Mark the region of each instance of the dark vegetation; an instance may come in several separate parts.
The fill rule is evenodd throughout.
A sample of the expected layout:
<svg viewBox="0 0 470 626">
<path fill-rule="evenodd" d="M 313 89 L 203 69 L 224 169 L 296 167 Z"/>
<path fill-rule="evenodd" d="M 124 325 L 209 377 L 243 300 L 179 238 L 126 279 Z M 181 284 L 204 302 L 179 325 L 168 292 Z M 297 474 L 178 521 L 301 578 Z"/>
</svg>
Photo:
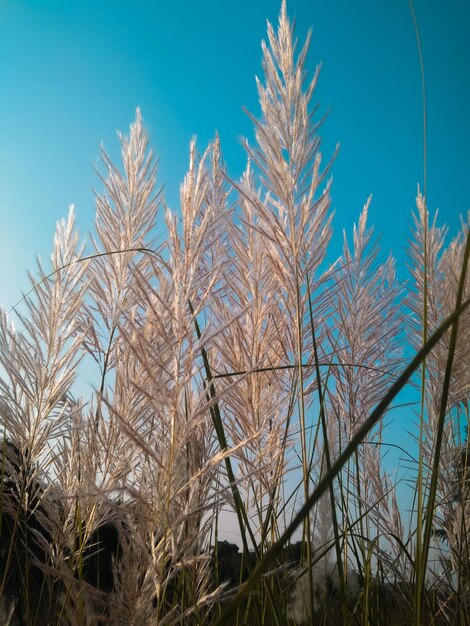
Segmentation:
<svg viewBox="0 0 470 626">
<path fill-rule="evenodd" d="M 60 623 L 61 599 L 66 593 L 66 585 L 54 569 L 54 555 L 61 551 L 65 552 L 72 576 L 103 594 L 111 592 L 114 585 L 113 561 L 120 558 L 122 529 L 113 521 L 104 521 L 94 530 L 85 543 L 81 543 L 82 529 L 76 533 L 76 544 L 73 551 L 61 540 L 61 530 L 64 520 L 64 513 L 58 493 L 46 490 L 37 475 L 37 469 L 30 463 L 28 451 L 23 451 L 11 442 L 5 441 L 3 445 L 0 508 L 0 589 L 8 607 L 14 607 L 14 617 L 19 625 L 36 623 L 44 625 Z"/>
<path fill-rule="evenodd" d="M 113 519 L 101 522 L 84 544 L 80 542 L 81 532 L 77 532 L 75 550 L 70 550 L 58 540 L 64 513 L 58 493 L 46 490 L 29 461 L 28 454 L 10 442 L 3 442 L 2 468 L 0 546 L 0 573 L 2 590 L 7 606 L 13 607 L 13 623 L 21 626 L 61 624 L 62 601 L 67 592 L 67 583 L 54 569 L 54 554 L 65 549 L 70 567 L 70 575 L 83 586 L 83 593 L 92 592 L 99 623 L 107 620 L 106 598 L 114 589 L 114 569 L 122 555 L 122 540 L 128 538 L 129 528 Z M 378 626 L 382 623 L 413 624 L 410 618 L 413 601 L 413 587 L 404 588 L 403 584 L 375 581 L 368 581 L 375 588 L 371 594 L 375 601 L 370 607 L 370 623 Z M 214 578 L 212 585 L 223 585 L 228 593 L 227 598 L 247 579 L 258 561 L 254 552 L 243 553 L 236 544 L 219 540 L 212 551 Z M 284 547 L 277 559 L 274 585 L 282 593 L 292 589 L 298 577 L 306 574 L 300 566 L 305 562 L 306 542 L 300 541 Z M 324 597 L 319 596 L 322 606 L 318 623 L 328 624 L 341 623 L 341 596 L 337 580 L 330 577 L 326 580 Z M 429 593 L 423 624 L 446 624 L 437 615 L 437 597 Z M 176 577 L 166 595 L 169 610 L 181 592 L 182 578 Z M 249 602 L 245 601 L 241 607 L 242 623 L 254 623 L 257 619 Z M 352 623 L 363 623 L 357 615 Z M 265 624 L 274 623 L 267 615 Z M 403 600 L 397 604 L 398 597 Z"/>
</svg>

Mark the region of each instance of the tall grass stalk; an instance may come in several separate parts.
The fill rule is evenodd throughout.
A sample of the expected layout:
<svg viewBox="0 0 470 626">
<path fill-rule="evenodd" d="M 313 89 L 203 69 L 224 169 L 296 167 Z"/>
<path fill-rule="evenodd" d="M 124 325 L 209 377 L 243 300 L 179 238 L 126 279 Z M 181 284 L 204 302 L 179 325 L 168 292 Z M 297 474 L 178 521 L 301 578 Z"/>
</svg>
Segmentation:
<svg viewBox="0 0 470 626">
<path fill-rule="evenodd" d="M 470 242 L 468 215 L 449 244 L 447 228 L 429 215 L 425 197 L 419 193 L 409 254 L 410 281 L 397 281 L 394 257 L 384 258 L 368 223 L 371 200 L 366 201 L 349 239 L 345 231 L 340 259 L 329 259 L 329 245 L 333 237 L 329 174 L 335 155 L 324 167 L 314 97 L 319 71 L 306 83 L 306 63 L 311 35 L 299 52 L 283 0 L 277 30 L 269 23 L 267 42 L 262 44 L 264 78 L 257 80 L 260 114 L 248 114 L 254 125 L 254 142 L 244 141 L 248 159 L 241 181 L 232 180 L 227 172 L 218 135 L 201 154 L 192 140 L 178 211 L 167 207 L 157 181 L 157 167 L 139 109 L 127 135 L 119 135 L 122 166 L 117 166 L 103 149 L 94 232 L 80 245 L 73 208 L 57 227 L 49 269 L 39 262 L 28 291 L 12 310 L 0 313 L 0 621 L 11 626 L 180 625 L 360 623 L 389 626 L 399 623 L 464 624 L 470 615 L 470 586 L 468 440 L 461 435 L 469 420 Z M 412 448 L 389 441 L 388 422 L 413 410 L 394 401 L 405 388 L 420 401 Z M 383 460 L 387 449 L 400 450 L 409 467 L 405 478 L 386 472 Z M 400 350 L 405 341 L 415 356 L 406 363 Z M 242 548 L 222 540 L 233 530 Z M 95 385 L 89 390 L 82 380 L 84 370 Z M 424 103 L 424 151 L 426 155 L 426 119 Z M 406 496 L 414 503 L 408 515 Z"/>
<path fill-rule="evenodd" d="M 470 305 L 470 299 L 468 299 L 433 333 L 426 344 L 416 355 L 371 414 L 358 429 L 347 447 L 332 466 L 329 472 L 320 482 L 317 487 L 295 516 L 278 541 L 257 565 L 250 578 L 230 605 L 216 623 L 217 626 L 223 624 L 243 598 L 267 570 L 269 565 L 280 552 L 284 544 L 286 544 L 303 521 L 310 510 L 328 488 L 348 460 L 352 456 L 368 433 L 381 418 L 383 413 L 432 349 L 443 336 L 446 331 L 453 325 Z"/>
</svg>

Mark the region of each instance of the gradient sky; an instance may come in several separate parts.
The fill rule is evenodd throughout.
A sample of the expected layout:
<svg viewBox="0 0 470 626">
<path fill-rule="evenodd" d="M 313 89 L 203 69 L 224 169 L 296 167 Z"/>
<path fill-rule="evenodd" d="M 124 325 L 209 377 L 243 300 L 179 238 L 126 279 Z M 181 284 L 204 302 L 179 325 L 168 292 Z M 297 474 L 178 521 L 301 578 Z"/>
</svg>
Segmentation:
<svg viewBox="0 0 470 626">
<path fill-rule="evenodd" d="M 9 308 L 27 286 L 26 270 L 33 267 L 35 255 L 48 259 L 56 220 L 66 215 L 68 205 L 74 201 L 83 235 L 92 227 L 94 210 L 92 186 L 101 187 L 94 172 L 101 140 L 113 157 L 119 155 L 115 129 L 126 131 L 140 105 L 153 148 L 160 158 L 159 183 L 165 184 L 167 204 L 177 209 L 179 185 L 187 167 L 189 140 L 196 134 L 201 151 L 218 129 L 230 176 L 239 177 L 246 160 L 239 137 L 253 138 L 252 126 L 240 107 L 259 113 L 254 77 L 261 74 L 260 42 L 266 32 L 266 19 L 276 22 L 280 4 L 275 0 L 225 2 L 210 0 L 198 3 L 181 0 L 171 2 L 116 0 L 0 0 L 0 268 L 0 304 Z M 408 0 L 293 0 L 287 3 L 290 16 L 296 15 L 298 37 L 302 42 L 309 27 L 314 29 L 308 68 L 324 61 L 316 96 L 322 114 L 332 109 L 322 131 L 325 159 L 340 141 L 341 150 L 333 169 L 336 248 L 343 228 L 350 229 L 369 193 L 374 194 L 370 215 L 387 253 L 391 248 L 402 260 L 417 186 L 423 179 L 422 136 L 422 102 L 418 53 Z M 466 1 L 416 0 L 415 8 L 421 33 L 426 76 L 428 112 L 428 195 L 430 208 L 439 207 L 441 217 L 455 229 L 460 215 L 470 208 L 468 185 L 470 158 L 470 4 Z"/>
<path fill-rule="evenodd" d="M 230 177 L 239 178 L 246 163 L 240 136 L 253 137 L 252 127 L 241 106 L 259 114 L 254 77 L 261 74 L 261 40 L 266 34 L 266 19 L 277 22 L 279 0 L 191 1 L 69 0 L 0 0 L 0 268 L 0 305 L 9 309 L 27 287 L 26 269 L 33 268 L 36 254 L 49 258 L 56 221 L 67 214 L 69 203 L 75 203 L 82 235 L 92 228 L 94 217 L 92 186 L 101 187 L 93 168 L 97 163 L 101 140 L 113 158 L 118 156 L 116 129 L 126 131 L 140 105 L 155 153 L 160 157 L 159 183 L 165 185 L 167 203 L 176 210 L 180 184 L 187 168 L 189 139 L 196 134 L 200 151 L 218 130 Z M 296 15 L 297 33 L 302 43 L 309 28 L 314 27 L 308 67 L 311 73 L 319 61 L 324 61 L 315 98 L 321 115 L 332 109 L 322 131 L 325 160 L 340 141 L 341 149 L 333 170 L 333 206 L 336 211 L 334 255 L 339 254 L 342 228 L 350 230 L 369 194 L 374 194 L 369 217 L 381 239 L 385 257 L 391 249 L 398 256 L 400 279 L 406 278 L 405 255 L 418 182 L 423 184 L 422 99 L 418 52 L 408 0 L 292 0 L 287 3 L 290 16 Z M 426 77 L 428 125 L 428 202 L 455 231 L 460 215 L 469 211 L 470 135 L 470 2 L 462 1 L 415 0 L 415 8 L 421 34 Z"/>
</svg>

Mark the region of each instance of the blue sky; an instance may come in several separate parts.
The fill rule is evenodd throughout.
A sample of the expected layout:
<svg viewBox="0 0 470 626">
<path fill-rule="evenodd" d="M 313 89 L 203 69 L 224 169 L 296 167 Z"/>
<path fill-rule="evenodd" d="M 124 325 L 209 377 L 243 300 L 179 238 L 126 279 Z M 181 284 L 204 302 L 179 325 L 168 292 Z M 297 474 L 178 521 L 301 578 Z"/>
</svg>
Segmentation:
<svg viewBox="0 0 470 626">
<path fill-rule="evenodd" d="M 197 134 L 200 150 L 219 131 L 230 176 L 239 177 L 246 161 L 239 137 L 253 138 L 251 124 L 240 107 L 245 106 L 256 115 L 259 111 L 254 76 L 261 73 L 260 41 L 266 34 L 266 19 L 277 21 L 278 0 L 223 2 L 212 0 L 196 3 L 183 0 L 132 2 L 125 0 L 0 0 L 0 268 L 0 304 L 9 308 L 27 286 L 26 270 L 33 267 L 35 254 L 48 259 L 56 220 L 65 215 L 69 204 L 74 201 L 83 235 L 93 226 L 94 201 L 91 186 L 100 186 L 94 172 L 101 140 L 113 157 L 119 155 L 115 129 L 126 131 L 139 105 L 155 151 L 160 158 L 159 182 L 165 185 L 168 205 L 177 208 L 179 186 L 187 165 L 189 139 Z M 333 169 L 333 203 L 337 246 L 344 227 L 350 229 L 369 193 L 374 194 L 370 215 L 386 251 L 392 249 L 402 259 L 418 182 L 423 180 L 422 137 L 422 103 L 418 54 L 408 1 L 296 0 L 287 3 L 289 15 L 295 15 L 300 42 L 310 27 L 314 30 L 309 63 L 311 72 L 319 61 L 324 61 L 316 97 L 322 114 L 332 109 L 322 131 L 325 159 L 340 141 L 341 150 Z M 416 0 L 415 8 L 421 32 L 427 84 L 428 114 L 428 195 L 430 207 L 439 207 L 441 216 L 455 228 L 460 214 L 470 209 L 468 188 L 470 131 L 470 36 L 470 5 L 463 1 Z"/>
</svg>

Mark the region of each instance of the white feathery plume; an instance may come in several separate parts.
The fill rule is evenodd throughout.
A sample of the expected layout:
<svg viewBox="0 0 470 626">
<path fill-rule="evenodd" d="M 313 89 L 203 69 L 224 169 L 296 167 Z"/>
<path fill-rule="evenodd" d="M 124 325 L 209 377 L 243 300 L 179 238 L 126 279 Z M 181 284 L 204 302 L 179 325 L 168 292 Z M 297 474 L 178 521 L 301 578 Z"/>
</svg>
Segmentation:
<svg viewBox="0 0 470 626">
<path fill-rule="evenodd" d="M 329 420 L 338 423 L 339 436 L 336 448 L 342 449 L 382 397 L 386 389 L 394 382 L 401 361 L 402 327 L 400 312 L 400 290 L 395 280 L 394 260 L 391 256 L 383 263 L 379 263 L 380 249 L 377 242 L 373 240 L 373 229 L 367 225 L 367 220 L 371 198 L 369 198 L 360 215 L 358 223 L 353 230 L 353 245 L 351 250 L 345 231 L 341 266 L 336 275 L 336 286 L 331 298 L 332 307 L 331 350 L 333 365 L 331 369 L 331 382 L 327 391 Z M 349 463 L 345 469 L 345 483 L 348 500 L 343 509 L 346 526 L 358 522 L 362 536 L 369 536 L 371 530 L 369 520 L 374 522 L 379 538 L 383 530 L 374 515 L 379 515 L 378 511 L 389 502 L 375 491 L 376 483 L 372 480 L 371 469 L 379 476 L 383 475 L 380 465 L 380 444 L 382 440 L 382 423 L 368 437 L 368 441 L 359 446 L 354 462 Z M 371 516 L 363 512 L 371 508 Z"/>
<path fill-rule="evenodd" d="M 321 346 L 321 330 L 325 313 L 320 306 L 322 289 L 330 273 L 320 271 L 331 235 L 331 220 L 329 191 L 331 183 L 323 184 L 328 167 L 322 173 L 319 147 L 318 124 L 312 123 L 311 100 L 318 77 L 319 69 L 309 85 L 304 87 L 305 64 L 310 36 L 296 60 L 292 29 L 287 16 L 286 5 L 283 1 L 277 31 L 268 23 L 268 44 L 262 43 L 265 86 L 258 80 L 258 88 L 262 117 L 258 120 L 250 115 L 255 125 L 257 148 L 252 148 L 245 142 L 246 149 L 260 176 L 263 189 L 262 197 L 244 182 L 238 188 L 245 201 L 251 203 L 257 220 L 255 227 L 264 239 L 265 255 L 278 282 L 276 297 L 279 306 L 286 318 L 286 332 L 284 340 L 290 360 L 300 352 L 307 358 L 311 349 L 311 332 L 307 318 L 307 295 L 305 287 L 308 278 L 313 296 L 313 304 L 318 342 Z"/>
<path fill-rule="evenodd" d="M 218 380 L 217 385 L 222 391 L 224 412 L 228 436 L 234 445 L 249 439 L 249 444 L 239 448 L 237 463 L 242 487 L 245 491 L 249 509 L 256 511 L 260 528 L 263 522 L 266 502 L 279 496 L 280 483 L 287 469 L 288 459 L 285 454 L 288 445 L 286 429 L 289 397 L 289 376 L 286 370 L 275 369 L 285 361 L 284 337 L 286 320 L 274 299 L 277 283 L 266 257 L 265 240 L 256 227 L 259 222 L 251 204 L 243 194 L 240 198 L 240 226 L 234 223 L 228 224 L 229 247 L 232 254 L 224 272 L 224 298 L 219 298 L 213 314 L 221 331 L 214 339 L 217 350 L 217 372 L 231 375 Z M 254 193 L 249 164 L 242 181 L 243 188 Z"/>
<path fill-rule="evenodd" d="M 0 317 L 0 363 L 2 370 L 0 381 L 2 427 L 13 441 L 28 450 L 28 456 L 32 463 L 44 452 L 47 442 L 57 437 L 65 426 L 70 409 L 69 395 L 72 389 L 80 356 L 79 350 L 82 339 L 78 322 L 78 317 L 87 284 L 84 276 L 86 265 L 78 262 L 83 249 L 78 243 L 78 234 L 75 229 L 75 215 L 71 206 L 67 221 L 61 220 L 57 225 L 52 256 L 52 275 L 45 271 L 38 259 L 38 278 L 30 274 L 30 279 L 34 292 L 25 300 L 25 313 L 17 313 L 20 321 L 20 329 L 16 330 L 3 311 Z"/>
<path fill-rule="evenodd" d="M 334 391 L 330 391 L 330 404 L 341 426 L 346 443 L 383 395 L 385 389 L 392 384 L 399 369 L 402 340 L 402 322 L 399 313 L 399 298 L 400 292 L 395 279 L 395 263 L 391 256 L 382 264 L 378 263 L 379 248 L 378 243 L 372 241 L 373 229 L 367 226 L 367 220 L 370 202 L 370 197 L 361 213 L 358 225 L 354 225 L 353 236 L 353 249 L 350 250 L 345 232 L 341 268 L 337 273 L 337 285 L 332 298 L 335 313 L 332 334 L 332 354 L 336 365 L 331 368 L 334 379 Z"/>
<path fill-rule="evenodd" d="M 466 487 L 465 469 L 462 476 L 462 460 L 466 458 L 465 448 L 462 444 L 462 418 L 467 423 L 470 386 L 469 360 L 470 318 L 466 310 L 459 321 L 459 332 L 450 384 L 448 402 L 442 442 L 437 488 L 438 504 L 435 521 L 437 530 L 443 532 L 450 548 L 453 571 L 461 572 L 470 560 L 466 539 L 470 516 L 465 495 Z M 415 220 L 415 236 L 411 243 L 410 255 L 412 264 L 411 270 L 415 283 L 414 290 L 409 293 L 408 304 L 413 314 L 409 330 L 410 340 L 417 347 L 443 320 L 454 312 L 458 285 L 462 269 L 463 255 L 469 222 L 462 222 L 461 232 L 446 246 L 447 228 L 437 226 L 437 211 L 431 223 L 424 196 L 418 193 Z M 424 480 L 428 479 L 433 458 L 438 416 L 440 409 L 442 389 L 449 345 L 450 332 L 448 332 L 427 357 L 425 364 L 425 408 L 423 426 L 423 438 L 421 447 L 424 463 Z M 467 279 L 463 295 L 464 300 L 470 295 L 470 281 L 467 270 Z"/>
</svg>

